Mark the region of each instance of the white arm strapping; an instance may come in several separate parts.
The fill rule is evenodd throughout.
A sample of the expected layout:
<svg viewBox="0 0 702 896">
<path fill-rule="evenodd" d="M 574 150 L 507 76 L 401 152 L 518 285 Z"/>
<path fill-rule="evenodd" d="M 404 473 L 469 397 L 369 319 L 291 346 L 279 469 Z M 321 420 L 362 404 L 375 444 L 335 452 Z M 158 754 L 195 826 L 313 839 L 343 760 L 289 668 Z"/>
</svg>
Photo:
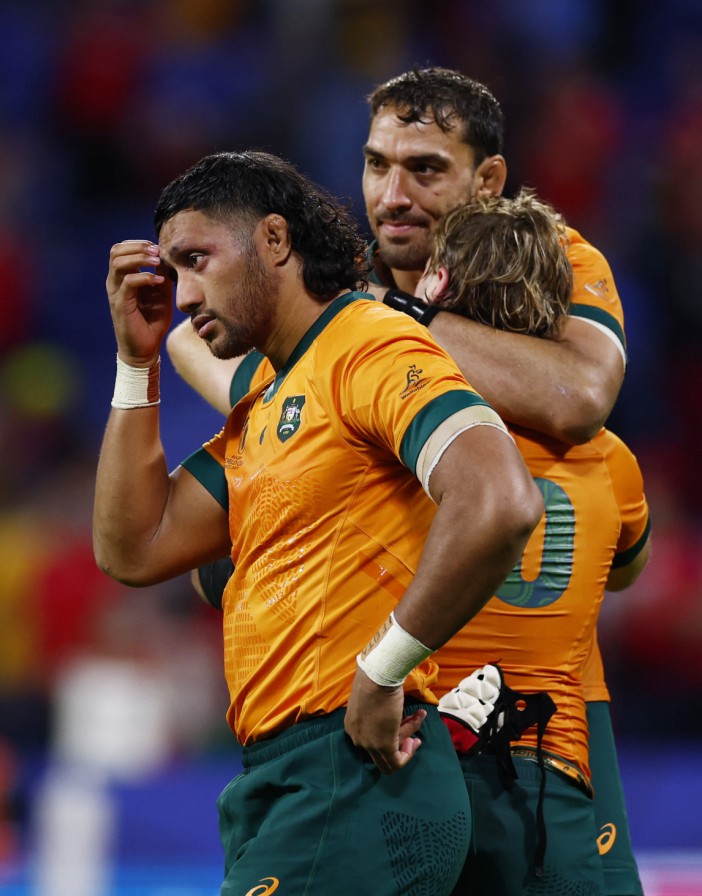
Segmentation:
<svg viewBox="0 0 702 896">
<path fill-rule="evenodd" d="M 371 680 L 380 686 L 396 687 L 402 684 L 410 672 L 420 663 L 434 652 L 403 629 L 397 622 L 392 611 L 387 623 L 375 637 L 368 648 L 357 656 L 358 665 Z"/>
<path fill-rule="evenodd" d="M 429 490 L 429 480 L 434 469 L 447 449 L 457 436 L 469 429 L 479 425 L 487 425 L 498 429 L 503 432 L 511 439 L 503 422 L 497 413 L 491 408 L 484 405 L 475 405 L 469 408 L 462 409 L 443 421 L 427 440 L 418 455 L 415 473 L 425 491 L 430 498 L 434 500 Z"/>
<path fill-rule="evenodd" d="M 154 406 L 160 404 L 160 358 L 150 368 L 136 368 L 125 363 L 117 355 L 117 368 L 114 393 L 111 404 L 116 409 L 131 409 Z"/>
</svg>

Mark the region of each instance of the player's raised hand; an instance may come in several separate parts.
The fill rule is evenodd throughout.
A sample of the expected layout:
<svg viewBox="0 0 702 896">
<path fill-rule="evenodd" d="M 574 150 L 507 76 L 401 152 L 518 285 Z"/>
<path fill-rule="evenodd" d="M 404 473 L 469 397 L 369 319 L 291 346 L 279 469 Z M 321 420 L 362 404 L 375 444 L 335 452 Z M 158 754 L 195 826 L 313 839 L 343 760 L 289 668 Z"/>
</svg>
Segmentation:
<svg viewBox="0 0 702 896">
<path fill-rule="evenodd" d="M 163 340 L 171 325 L 173 313 L 172 284 L 161 272 L 159 246 L 148 240 L 127 240 L 113 246 L 110 253 L 110 260 L 106 286 L 120 358 L 129 365 L 136 367 L 148 367 L 156 361 Z M 143 270 L 150 267 L 156 270 Z"/>
</svg>

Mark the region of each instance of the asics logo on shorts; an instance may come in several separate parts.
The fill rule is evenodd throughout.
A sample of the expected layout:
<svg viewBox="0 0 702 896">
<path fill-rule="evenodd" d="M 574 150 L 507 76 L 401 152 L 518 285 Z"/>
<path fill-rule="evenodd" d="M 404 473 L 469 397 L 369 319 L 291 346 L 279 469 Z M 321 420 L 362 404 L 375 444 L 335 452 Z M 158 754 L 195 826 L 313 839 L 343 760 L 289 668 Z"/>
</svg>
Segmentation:
<svg viewBox="0 0 702 896">
<path fill-rule="evenodd" d="M 268 896 L 278 889 L 280 879 L 273 877 L 262 878 L 257 886 L 254 887 L 245 894 L 245 896 Z M 265 883 L 270 881 L 270 884 Z"/>
<path fill-rule="evenodd" d="M 610 851 L 614 845 L 617 834 L 616 827 L 613 823 L 609 823 L 602 826 L 600 835 L 597 838 L 598 851 L 600 855 L 604 855 Z"/>
</svg>

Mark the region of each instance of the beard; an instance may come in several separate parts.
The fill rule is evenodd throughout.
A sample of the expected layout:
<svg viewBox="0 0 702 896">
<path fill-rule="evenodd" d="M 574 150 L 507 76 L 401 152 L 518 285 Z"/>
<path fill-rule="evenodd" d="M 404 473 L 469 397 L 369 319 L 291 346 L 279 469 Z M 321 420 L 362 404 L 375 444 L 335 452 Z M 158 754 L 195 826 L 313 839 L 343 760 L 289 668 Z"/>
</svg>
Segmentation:
<svg viewBox="0 0 702 896">
<path fill-rule="evenodd" d="M 386 211 L 383 215 L 385 219 L 414 224 L 416 228 L 411 237 L 393 238 L 383 231 L 380 225 L 380 218 L 376 218 L 367 207 L 367 216 L 374 236 L 378 244 L 379 253 L 384 264 L 393 269 L 403 271 L 422 271 L 431 253 L 431 244 L 436 224 L 429 216 L 422 216 L 394 215 Z"/>
<path fill-rule="evenodd" d="M 277 277 L 265 269 L 254 248 L 251 244 L 247 249 L 245 259 L 245 270 L 235 291 L 230 295 L 228 303 L 230 311 L 227 316 L 215 315 L 225 333 L 209 344 L 212 354 L 219 359 L 235 358 L 247 354 L 250 350 L 263 344 L 270 330 L 279 292 L 279 285 Z"/>
<path fill-rule="evenodd" d="M 402 271 L 423 271 L 430 254 L 430 233 L 426 230 L 425 238 L 414 242 L 398 243 L 389 240 L 381 234 L 377 239 L 379 252 L 382 260 L 389 268 Z"/>
</svg>

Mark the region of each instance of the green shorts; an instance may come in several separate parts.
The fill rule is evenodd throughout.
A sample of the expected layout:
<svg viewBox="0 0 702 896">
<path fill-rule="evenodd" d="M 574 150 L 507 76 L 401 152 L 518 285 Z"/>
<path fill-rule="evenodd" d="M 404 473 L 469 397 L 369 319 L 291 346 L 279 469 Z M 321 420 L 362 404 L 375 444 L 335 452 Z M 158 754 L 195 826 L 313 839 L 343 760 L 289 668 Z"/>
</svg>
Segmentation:
<svg viewBox="0 0 702 896">
<path fill-rule="evenodd" d="M 594 792 L 594 804 L 597 841 L 603 866 L 607 896 L 643 896 L 643 890 L 631 842 L 627 815 L 611 721 L 610 711 L 608 702 L 598 701 L 586 703 L 589 732 L 589 756 Z"/>
<path fill-rule="evenodd" d="M 547 839 L 543 876 L 535 877 L 534 864 L 538 836 L 536 814 L 541 776 L 539 765 L 530 759 L 514 757 L 514 765 L 518 775 L 511 791 L 505 790 L 500 780 L 495 756 L 479 755 L 460 759 L 473 814 L 471 848 L 453 896 L 474 896 L 481 894 L 496 896 L 605 896 L 602 867 L 594 835 L 594 803 L 582 790 L 555 771 L 547 770 L 544 809 Z"/>
<path fill-rule="evenodd" d="M 278 896 L 401 896 L 449 896 L 464 863 L 470 837 L 470 809 L 459 763 L 447 730 L 433 706 L 406 704 L 406 715 L 423 706 L 429 712 L 419 732 L 423 742 L 416 756 L 402 770 L 387 776 L 380 773 L 364 751 L 355 748 L 343 729 L 345 709 L 294 725 L 280 735 L 243 749 L 244 771 L 225 788 L 218 801 L 221 837 L 225 852 L 225 879 L 221 891 L 228 896 L 268 896 L 277 890 Z"/>
</svg>

